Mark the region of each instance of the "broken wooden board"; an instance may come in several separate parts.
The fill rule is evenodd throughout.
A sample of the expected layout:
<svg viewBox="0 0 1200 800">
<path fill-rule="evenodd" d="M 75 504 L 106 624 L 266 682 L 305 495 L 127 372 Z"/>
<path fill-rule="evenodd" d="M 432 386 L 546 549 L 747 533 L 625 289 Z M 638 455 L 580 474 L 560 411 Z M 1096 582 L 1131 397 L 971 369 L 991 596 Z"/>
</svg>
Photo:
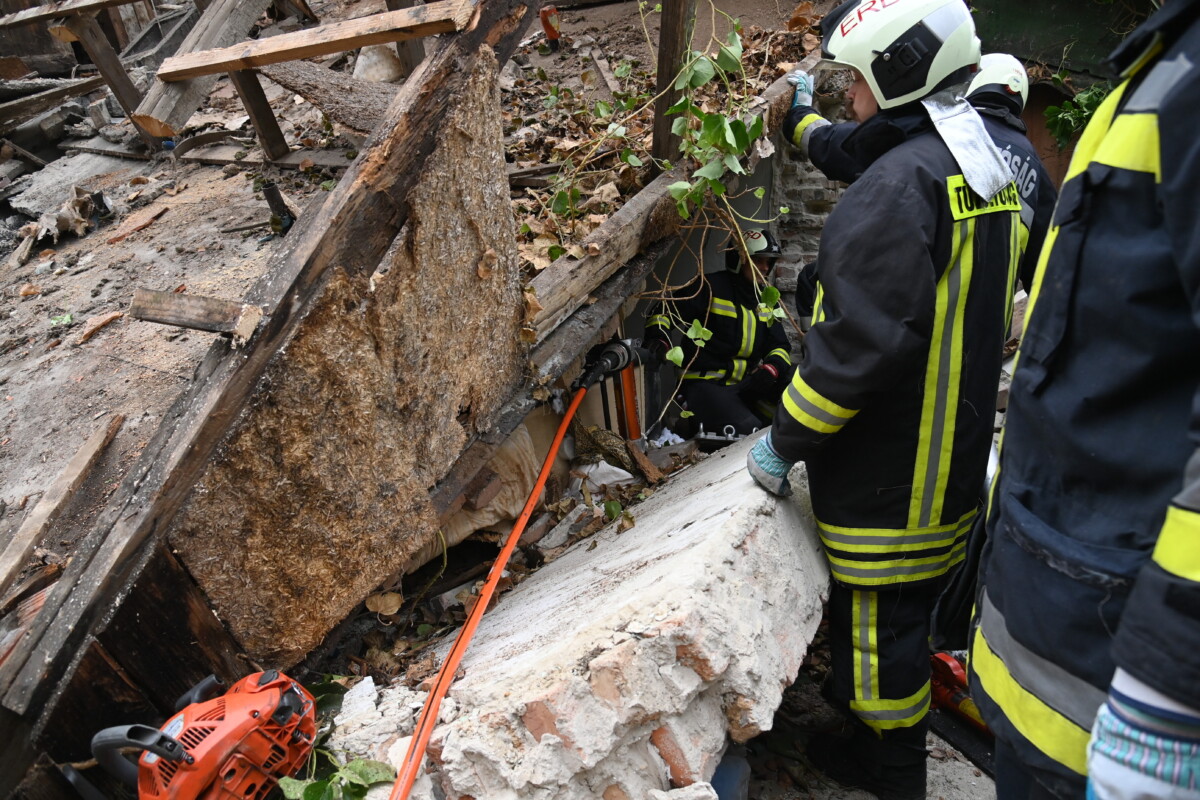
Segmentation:
<svg viewBox="0 0 1200 800">
<path fill-rule="evenodd" d="M 395 85 L 357 79 L 344 72 L 335 71 L 307 61 L 292 61 L 263 67 L 259 71 L 264 77 L 302 97 L 324 113 L 332 120 L 358 133 L 369 134 L 383 117 L 399 89 Z"/>
<path fill-rule="evenodd" d="M 154 136 L 166 138 L 176 136 L 194 112 L 205 102 L 217 79 L 215 75 L 182 82 L 168 83 L 154 81 L 132 116 L 134 122 Z M 212 0 L 204 10 L 200 18 L 179 47 L 178 54 L 190 53 L 230 45 L 242 40 L 272 0 Z"/>
<path fill-rule="evenodd" d="M 395 42 L 413 38 L 462 30 L 471 19 L 478 0 L 442 0 L 425 5 L 382 13 L 257 40 L 219 49 L 188 53 L 165 59 L 157 74 L 158 80 L 170 82 L 336 53 L 371 45 Z"/>
<path fill-rule="evenodd" d="M 236 342 L 244 342 L 250 338 L 264 314 L 260 307 L 244 303 L 183 293 L 155 291 L 139 287 L 135 289 L 134 296 L 128 314 L 135 319 L 205 331 L 232 334 Z"/>
<path fill-rule="evenodd" d="M 0 136 L 5 135 L 33 117 L 57 107 L 67 100 L 105 86 L 104 78 L 98 76 L 93 78 L 70 82 L 55 88 L 32 95 L 0 104 Z"/>
<path fill-rule="evenodd" d="M 292 169 L 306 169 L 312 166 L 331 169 L 347 169 L 352 163 L 342 151 L 314 150 L 297 150 L 274 160 L 266 159 L 260 150 L 234 145 L 208 145 L 191 150 L 179 157 L 179 161 L 216 165 L 238 164 L 249 167 L 257 167 L 265 164 Z"/>
<path fill-rule="evenodd" d="M 73 15 L 91 13 L 108 8 L 128 4 L 136 0 L 62 0 L 38 5 L 0 17 L 0 29 L 13 28 L 37 22 L 46 22 L 59 18 Z"/>
<path fill-rule="evenodd" d="M 124 417 L 118 414 L 96 431 L 83 445 L 48 489 L 0 554 L 0 598 L 16 580 L 30 555 L 62 511 L 66 500 L 76 491 L 88 474 L 92 466 L 124 422 Z"/>
<path fill-rule="evenodd" d="M 21 714 L 37 714 L 57 684 L 72 684 L 67 668 L 89 630 L 139 571 L 146 539 L 170 526 L 217 453 L 259 390 L 278 355 L 299 334 L 317 298 L 348 291 L 355 281 L 366 281 L 414 209 L 409 195 L 421 176 L 420 164 L 434 148 L 438 135 L 455 136 L 454 129 L 440 124 L 453 98 L 466 94 L 473 74 L 463 68 L 481 47 L 505 60 L 512 53 L 530 17 L 530 0 L 490 0 L 481 4 L 478 24 L 454 37 L 445 37 L 402 89 L 383 124 L 365 146 L 341 184 L 316 213 L 304 216 L 287 236 L 288 245 L 248 299 L 271 310 L 270 316 L 245 349 L 234 352 L 224 343 L 215 344 L 198 369 L 195 380 L 174 405 L 112 498 L 51 594 L 20 649 L 0 667 L 2 705 Z M 395 502 L 386 509 L 390 525 L 398 521 L 432 539 L 435 533 L 422 517 L 427 497 L 407 511 Z M 445 248 L 460 249 L 471 233 L 438 239 Z M 333 318 L 351 313 L 351 307 L 336 303 L 320 312 Z M 267 643 L 270 647 L 294 654 L 299 641 Z M 327 522 L 320 507 L 309 515 L 314 526 Z M 419 292 L 408 295 L 421 313 Z M 508 207 L 506 194 L 490 208 Z"/>
</svg>

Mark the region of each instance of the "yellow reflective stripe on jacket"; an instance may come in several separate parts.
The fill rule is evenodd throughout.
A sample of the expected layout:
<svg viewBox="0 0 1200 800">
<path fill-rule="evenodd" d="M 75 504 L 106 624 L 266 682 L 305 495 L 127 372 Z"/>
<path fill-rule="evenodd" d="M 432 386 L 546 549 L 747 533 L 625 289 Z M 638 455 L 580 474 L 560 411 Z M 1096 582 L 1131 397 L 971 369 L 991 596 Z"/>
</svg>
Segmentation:
<svg viewBox="0 0 1200 800">
<path fill-rule="evenodd" d="M 733 302 L 714 297 L 711 297 L 709 307 L 710 312 L 722 316 L 737 318 L 737 307 Z"/>
<path fill-rule="evenodd" d="M 799 423 L 819 433 L 833 433 L 841 429 L 859 411 L 845 408 L 823 396 L 806 383 L 798 370 L 794 375 L 783 397 L 783 404 L 788 414 Z"/>
<path fill-rule="evenodd" d="M 985 592 L 979 604 L 979 623 L 973 640 L 969 667 L 990 699 L 997 704 L 1013 727 L 1035 747 L 1053 760 L 1080 774 L 1085 774 L 1087 746 L 1095 714 L 1105 700 L 1104 692 L 1025 648 L 1009 634 L 1006 624 Z"/>
<path fill-rule="evenodd" d="M 1093 157 L 1093 162 L 1117 168 L 1154 174 L 1156 183 L 1161 182 L 1162 176 L 1157 113 L 1137 113 L 1133 114 L 1121 114 L 1116 117 Z"/>
<path fill-rule="evenodd" d="M 804 116 L 792 131 L 792 144 L 799 148 L 804 146 L 803 139 L 804 133 L 813 123 L 822 122 L 828 123 L 823 117 L 816 113 L 811 113 Z"/>
<path fill-rule="evenodd" d="M 974 236 L 976 219 L 970 218 L 954 224 L 954 239 L 951 264 L 937 284 L 934 324 L 925 374 L 923 402 L 907 524 L 908 528 L 924 528 L 940 522 L 949 478 L 959 404 L 965 307 L 974 266 Z"/>
<path fill-rule="evenodd" d="M 768 359 L 775 357 L 782 359 L 789 367 L 792 363 L 789 351 L 784 348 L 777 348 L 769 351 L 765 358 Z"/>
<path fill-rule="evenodd" d="M 747 359 L 753 352 L 755 343 L 758 320 L 756 315 L 749 309 L 743 308 L 741 316 L 742 328 L 741 342 L 737 354 L 738 358 Z"/>
<path fill-rule="evenodd" d="M 745 377 L 748 364 L 747 360 L 735 357 L 732 361 L 732 370 L 729 376 L 729 383 L 738 383 Z"/>
<path fill-rule="evenodd" d="M 1169 573 L 1184 579 L 1200 583 L 1200 513 L 1184 509 L 1177 506 L 1170 506 L 1152 554 L 1152 560 Z"/>
<path fill-rule="evenodd" d="M 656 314 L 649 317 L 646 324 L 646 327 L 657 327 L 669 330 L 671 327 L 671 322 L 669 316 L 662 314 Z"/>
<path fill-rule="evenodd" d="M 823 306 L 823 295 L 824 297 L 823 287 L 818 279 L 815 292 L 814 301 L 814 305 L 811 320 L 812 325 L 825 319 Z"/>
</svg>

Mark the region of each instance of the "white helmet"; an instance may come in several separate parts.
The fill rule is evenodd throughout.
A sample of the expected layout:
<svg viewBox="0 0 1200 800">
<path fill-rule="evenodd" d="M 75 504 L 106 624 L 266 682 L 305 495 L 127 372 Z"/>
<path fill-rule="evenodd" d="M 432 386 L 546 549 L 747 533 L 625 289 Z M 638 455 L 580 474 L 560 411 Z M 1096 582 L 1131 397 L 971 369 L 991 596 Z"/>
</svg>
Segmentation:
<svg viewBox="0 0 1200 800">
<path fill-rule="evenodd" d="M 963 0 L 847 0 L 825 16 L 821 22 L 823 56 L 826 63 L 856 69 L 867 81 L 880 109 L 892 108 L 928 96 L 950 78 L 959 76 L 964 83 L 980 59 L 980 44 L 971 15 Z"/>
<path fill-rule="evenodd" d="M 1028 99 L 1029 84 L 1027 72 L 1019 60 L 1008 54 L 994 53 L 982 56 L 979 71 L 972 80 L 967 92 L 968 98 L 978 93 L 991 92 L 1004 95 L 1014 100 L 1019 99 L 1020 106 L 1017 110 L 1018 114 L 1022 110 Z"/>
</svg>

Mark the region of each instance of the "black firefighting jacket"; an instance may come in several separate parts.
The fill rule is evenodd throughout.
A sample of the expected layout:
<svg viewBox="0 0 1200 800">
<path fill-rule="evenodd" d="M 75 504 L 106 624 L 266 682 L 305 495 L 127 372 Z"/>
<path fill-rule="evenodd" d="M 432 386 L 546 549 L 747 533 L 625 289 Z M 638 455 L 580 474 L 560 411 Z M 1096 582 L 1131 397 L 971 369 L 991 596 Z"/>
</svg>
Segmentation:
<svg viewBox="0 0 1200 800">
<path fill-rule="evenodd" d="M 975 195 L 919 104 L 880 112 L 855 130 L 844 146 L 870 166 L 846 191 L 829 217 L 822 235 L 816 308 L 795 375 L 776 412 L 771 436 L 782 458 L 807 463 L 813 507 L 834 578 L 851 587 L 881 589 L 937 578 L 962 559 L 965 534 L 978 512 L 993 428 L 996 391 L 1019 254 L 1021 200 L 1013 183 L 987 202 Z"/>
<path fill-rule="evenodd" d="M 774 319 L 769 311 L 759 309 L 759 299 L 752 283 L 740 275 L 726 271 L 706 274 L 704 282 L 690 295 L 655 305 L 647 319 L 646 339 L 659 339 L 667 349 L 671 346 L 670 334 L 673 328 L 687 330 L 695 319 L 713 334 L 703 347 L 698 347 L 685 335 L 681 341 L 685 380 L 713 380 L 729 385 L 740 383 L 761 363 L 771 366 L 779 378 L 786 380 L 790 375 L 790 346 L 781 320 Z"/>
<path fill-rule="evenodd" d="M 1098 109 L 1076 149 L 1046 242 L 1011 390 L 998 481 L 991 504 L 971 660 L 973 694 L 991 728 L 1029 763 L 1081 782 L 1089 733 L 1116 666 L 1179 702 L 1200 708 L 1200 372 L 1200 66 L 1200 0 L 1173 0 L 1137 30 L 1111 58 L 1126 79 Z"/>
<path fill-rule="evenodd" d="M 1019 274 L 1022 284 L 1027 290 L 1031 287 L 1039 255 L 1050 221 L 1057 196 L 1054 184 L 1028 138 L 1024 122 L 1010 111 L 1003 99 L 996 98 L 988 91 L 971 96 L 970 101 L 979 113 L 1002 158 L 1012 171 L 1022 204 L 1021 220 L 1025 228 L 1022 259 Z M 865 164 L 844 146 L 857 127 L 857 123 L 839 123 L 812 128 L 807 144 L 807 154 L 811 163 L 830 179 L 851 183 L 858 178 L 869 164 Z M 796 106 L 789 111 L 784 124 L 784 137 L 798 146 L 800 133 L 817 112 L 810 106 Z"/>
</svg>

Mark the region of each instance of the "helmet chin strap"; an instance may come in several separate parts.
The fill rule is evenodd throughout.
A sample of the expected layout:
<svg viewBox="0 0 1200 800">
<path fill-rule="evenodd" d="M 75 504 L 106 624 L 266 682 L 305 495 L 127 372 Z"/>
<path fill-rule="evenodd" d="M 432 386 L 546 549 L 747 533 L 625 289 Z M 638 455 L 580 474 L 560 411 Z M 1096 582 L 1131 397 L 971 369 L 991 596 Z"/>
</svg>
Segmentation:
<svg viewBox="0 0 1200 800">
<path fill-rule="evenodd" d="M 964 85 L 957 85 L 936 92 L 920 101 L 929 115 L 938 133 L 951 152 L 971 189 L 985 201 L 989 201 L 1014 179 L 989 136 L 978 113 L 963 97 Z"/>
</svg>

